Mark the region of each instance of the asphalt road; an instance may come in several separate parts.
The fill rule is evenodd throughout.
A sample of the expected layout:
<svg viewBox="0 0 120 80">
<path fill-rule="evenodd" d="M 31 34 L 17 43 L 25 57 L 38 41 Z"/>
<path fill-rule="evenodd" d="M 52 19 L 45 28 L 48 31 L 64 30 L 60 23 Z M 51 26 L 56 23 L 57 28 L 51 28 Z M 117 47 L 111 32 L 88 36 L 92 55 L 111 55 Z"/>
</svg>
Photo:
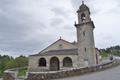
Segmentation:
<svg viewBox="0 0 120 80">
<path fill-rule="evenodd" d="M 104 71 L 97 72 L 93 73 L 80 76 L 73 77 L 69 78 L 59 79 L 54 79 L 57 80 L 120 80 L 120 66 L 116 67 L 113 68 L 109 69 L 108 69 Z"/>
</svg>

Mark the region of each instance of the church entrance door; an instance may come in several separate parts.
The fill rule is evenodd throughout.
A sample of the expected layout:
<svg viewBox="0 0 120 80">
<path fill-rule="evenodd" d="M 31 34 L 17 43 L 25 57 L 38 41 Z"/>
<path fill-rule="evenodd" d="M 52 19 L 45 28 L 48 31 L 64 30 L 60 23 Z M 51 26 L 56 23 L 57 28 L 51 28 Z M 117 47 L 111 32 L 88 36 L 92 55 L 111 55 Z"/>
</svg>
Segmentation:
<svg viewBox="0 0 120 80">
<path fill-rule="evenodd" d="M 59 70 L 59 59 L 56 57 L 52 57 L 50 60 L 50 69 L 51 71 L 55 71 Z"/>
</svg>

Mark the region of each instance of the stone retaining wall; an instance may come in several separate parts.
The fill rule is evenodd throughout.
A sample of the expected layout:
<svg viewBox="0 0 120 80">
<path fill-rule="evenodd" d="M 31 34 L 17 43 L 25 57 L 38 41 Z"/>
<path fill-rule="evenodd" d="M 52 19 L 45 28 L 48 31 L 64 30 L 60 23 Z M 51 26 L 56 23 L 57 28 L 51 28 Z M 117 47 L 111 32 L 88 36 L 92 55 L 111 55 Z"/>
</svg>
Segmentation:
<svg viewBox="0 0 120 80">
<path fill-rule="evenodd" d="M 37 72 L 29 72 L 28 74 L 28 78 L 25 80 L 47 80 L 61 78 L 69 77 L 81 75 L 88 73 L 99 71 L 107 69 L 111 67 L 117 66 L 119 63 L 117 60 L 113 60 L 113 61 L 103 64 L 101 64 L 96 66 L 88 67 L 77 69 L 68 70 L 64 71 L 50 72 L 43 73 Z M 16 79 L 15 74 L 14 74 L 10 72 L 5 72 L 3 78 L 3 80 L 15 80 Z"/>
<path fill-rule="evenodd" d="M 28 78 L 25 80 L 47 80 L 61 78 L 70 77 L 74 76 L 81 75 L 88 73 L 94 72 L 107 69 L 114 66 L 117 66 L 118 64 L 117 60 L 113 60 L 113 61 L 103 64 L 95 66 L 82 68 L 78 69 L 74 69 L 66 71 L 51 72 L 49 73 L 50 72 L 46 73 L 38 73 L 40 72 L 36 73 L 32 72 L 28 73 Z"/>
<path fill-rule="evenodd" d="M 5 73 L 3 77 L 3 80 L 15 80 L 15 78 L 9 73 Z"/>
</svg>

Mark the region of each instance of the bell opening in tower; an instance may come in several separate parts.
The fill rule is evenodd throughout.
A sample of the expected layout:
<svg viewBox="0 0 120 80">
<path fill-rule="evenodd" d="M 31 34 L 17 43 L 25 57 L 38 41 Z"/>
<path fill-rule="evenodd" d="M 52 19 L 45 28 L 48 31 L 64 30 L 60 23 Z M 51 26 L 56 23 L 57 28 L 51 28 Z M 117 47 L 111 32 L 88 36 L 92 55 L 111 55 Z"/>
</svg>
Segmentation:
<svg viewBox="0 0 120 80">
<path fill-rule="evenodd" d="M 86 18 L 85 14 L 83 12 L 81 15 L 81 21 L 83 22 Z"/>
</svg>

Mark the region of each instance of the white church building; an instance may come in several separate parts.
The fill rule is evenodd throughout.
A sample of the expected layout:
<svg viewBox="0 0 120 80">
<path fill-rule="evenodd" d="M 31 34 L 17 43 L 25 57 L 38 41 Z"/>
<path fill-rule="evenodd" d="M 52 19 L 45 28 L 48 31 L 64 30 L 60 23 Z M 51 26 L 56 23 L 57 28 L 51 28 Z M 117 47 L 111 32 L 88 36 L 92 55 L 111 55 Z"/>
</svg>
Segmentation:
<svg viewBox="0 0 120 80">
<path fill-rule="evenodd" d="M 29 71 L 32 72 L 50 71 L 65 70 L 63 69 L 79 68 L 84 67 L 91 66 L 95 65 L 99 63 L 98 57 L 99 53 L 98 49 L 95 48 L 94 36 L 94 32 L 93 31 L 95 28 L 93 21 L 91 19 L 90 14 L 91 14 L 89 9 L 83 2 L 80 6 L 77 12 L 78 18 L 78 23 L 75 23 L 76 32 L 77 42 L 72 43 L 63 39 L 60 38 L 60 39 L 53 43 L 43 50 L 37 54 L 30 55 L 29 58 Z"/>
</svg>

